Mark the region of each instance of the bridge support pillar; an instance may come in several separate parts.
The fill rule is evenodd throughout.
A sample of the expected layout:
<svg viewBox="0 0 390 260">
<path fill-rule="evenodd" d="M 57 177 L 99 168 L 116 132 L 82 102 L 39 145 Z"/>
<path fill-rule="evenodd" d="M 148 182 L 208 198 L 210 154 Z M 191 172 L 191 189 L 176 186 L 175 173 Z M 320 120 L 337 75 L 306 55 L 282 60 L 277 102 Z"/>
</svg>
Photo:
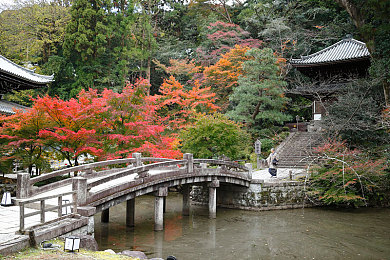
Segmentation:
<svg viewBox="0 0 390 260">
<path fill-rule="evenodd" d="M 163 230 L 164 224 L 163 220 L 164 206 L 164 196 L 165 198 L 168 194 L 168 190 L 167 187 L 162 187 L 157 190 L 155 194 L 155 215 L 154 213 L 155 223 L 154 229 L 155 231 L 159 231 Z"/>
<path fill-rule="evenodd" d="M 135 223 L 135 198 L 133 199 L 127 200 L 126 209 L 126 225 L 129 227 L 134 227 Z"/>
<path fill-rule="evenodd" d="M 101 222 L 104 223 L 108 223 L 109 221 L 109 208 L 104 210 L 103 210 L 101 214 Z"/>
<path fill-rule="evenodd" d="M 219 186 L 219 180 L 215 179 L 209 184 L 209 218 L 214 219 L 216 218 L 217 196 L 217 189 Z"/>
<path fill-rule="evenodd" d="M 182 215 L 185 216 L 189 216 L 190 210 L 190 194 L 191 186 L 187 184 L 182 186 L 183 188 L 182 193 L 183 191 L 183 202 Z"/>
</svg>

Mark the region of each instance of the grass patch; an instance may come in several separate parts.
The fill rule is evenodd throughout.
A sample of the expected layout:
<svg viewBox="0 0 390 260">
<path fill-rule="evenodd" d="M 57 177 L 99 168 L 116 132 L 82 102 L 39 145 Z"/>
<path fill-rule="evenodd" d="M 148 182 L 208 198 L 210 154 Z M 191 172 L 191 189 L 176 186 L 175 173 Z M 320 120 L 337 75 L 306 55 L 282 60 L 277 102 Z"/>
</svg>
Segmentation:
<svg viewBox="0 0 390 260">
<path fill-rule="evenodd" d="M 60 245 L 60 248 L 56 249 L 48 250 L 44 250 L 40 248 L 28 248 L 20 252 L 8 256 L 2 257 L 0 254 L 0 259 L 4 260 L 19 259 L 38 259 L 42 260 L 63 259 L 102 259 L 106 259 L 119 260 L 123 259 L 130 260 L 136 260 L 139 258 L 133 258 L 126 256 L 121 255 L 117 255 L 102 251 L 91 251 L 80 249 L 80 252 L 67 252 L 69 251 L 64 252 L 63 247 L 64 249 L 64 241 L 60 239 L 56 239 L 48 241 L 53 244 Z"/>
</svg>

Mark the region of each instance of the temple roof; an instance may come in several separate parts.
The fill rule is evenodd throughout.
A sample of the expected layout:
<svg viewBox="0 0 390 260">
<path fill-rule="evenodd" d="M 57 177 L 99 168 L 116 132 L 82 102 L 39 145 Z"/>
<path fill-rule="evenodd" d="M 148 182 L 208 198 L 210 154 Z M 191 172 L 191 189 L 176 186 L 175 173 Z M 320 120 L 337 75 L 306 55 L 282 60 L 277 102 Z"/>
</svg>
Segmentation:
<svg viewBox="0 0 390 260">
<path fill-rule="evenodd" d="M 45 85 L 53 81 L 53 75 L 49 76 L 38 74 L 31 70 L 18 65 L 11 61 L 0 55 L 0 92 L 8 92 L 13 89 L 26 89 L 40 87 Z"/>
<path fill-rule="evenodd" d="M 11 115 L 15 114 L 15 110 L 24 110 L 24 111 L 28 109 L 29 108 L 24 106 L 8 101 L 4 100 L 0 100 L 0 114 Z"/>
<path fill-rule="evenodd" d="M 352 38 L 347 38 L 349 39 L 344 39 L 322 50 L 307 56 L 303 56 L 299 59 L 293 59 L 289 62 L 295 67 L 317 66 L 324 64 L 330 64 L 363 59 L 369 59 L 370 55 L 365 43 L 356 40 Z"/>
</svg>

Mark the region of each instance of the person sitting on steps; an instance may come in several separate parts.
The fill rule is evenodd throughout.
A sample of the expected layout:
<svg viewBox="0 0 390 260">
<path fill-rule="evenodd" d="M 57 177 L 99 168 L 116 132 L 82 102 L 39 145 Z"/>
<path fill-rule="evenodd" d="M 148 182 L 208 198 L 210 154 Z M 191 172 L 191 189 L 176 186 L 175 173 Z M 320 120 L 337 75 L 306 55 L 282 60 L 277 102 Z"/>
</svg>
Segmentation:
<svg viewBox="0 0 390 260">
<path fill-rule="evenodd" d="M 276 166 L 277 168 L 278 159 L 274 148 L 271 148 L 271 152 L 267 159 L 266 158 L 269 168 L 269 173 L 271 174 L 271 178 L 277 176 L 277 171 Z"/>
</svg>

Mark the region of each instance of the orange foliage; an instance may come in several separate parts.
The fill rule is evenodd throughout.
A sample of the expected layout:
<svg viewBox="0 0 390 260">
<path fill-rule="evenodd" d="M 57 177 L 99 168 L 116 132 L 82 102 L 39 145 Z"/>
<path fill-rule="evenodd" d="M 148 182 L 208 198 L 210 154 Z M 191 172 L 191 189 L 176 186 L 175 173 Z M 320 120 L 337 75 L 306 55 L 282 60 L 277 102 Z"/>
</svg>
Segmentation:
<svg viewBox="0 0 390 260">
<path fill-rule="evenodd" d="M 196 114 L 200 113 L 215 112 L 220 108 L 215 105 L 215 94 L 211 92 L 211 88 L 207 87 L 201 88 L 200 83 L 196 80 L 192 89 L 187 90 L 171 75 L 169 79 L 165 79 L 163 84 L 161 85 L 160 90 L 161 95 L 156 95 L 156 100 L 158 107 L 158 113 L 160 114 L 162 122 L 172 131 L 186 127 L 195 116 Z"/>
<path fill-rule="evenodd" d="M 154 61 L 156 65 L 162 69 L 167 73 L 171 75 L 183 75 L 190 76 L 200 71 L 201 67 L 196 65 L 194 60 L 182 59 L 171 59 L 169 60 L 170 66 L 166 66 L 162 64 L 158 61 Z"/>
<path fill-rule="evenodd" d="M 216 93 L 219 101 L 218 103 L 222 108 L 226 109 L 228 105 L 228 97 L 232 92 L 234 87 L 238 86 L 238 77 L 244 73 L 242 67 L 242 63 L 252 58 L 245 55 L 245 54 L 250 48 L 246 46 L 235 45 L 235 47 L 225 54 L 222 57 L 216 64 L 209 67 L 205 68 L 204 72 L 205 80 L 205 84 L 211 86 Z"/>
</svg>

